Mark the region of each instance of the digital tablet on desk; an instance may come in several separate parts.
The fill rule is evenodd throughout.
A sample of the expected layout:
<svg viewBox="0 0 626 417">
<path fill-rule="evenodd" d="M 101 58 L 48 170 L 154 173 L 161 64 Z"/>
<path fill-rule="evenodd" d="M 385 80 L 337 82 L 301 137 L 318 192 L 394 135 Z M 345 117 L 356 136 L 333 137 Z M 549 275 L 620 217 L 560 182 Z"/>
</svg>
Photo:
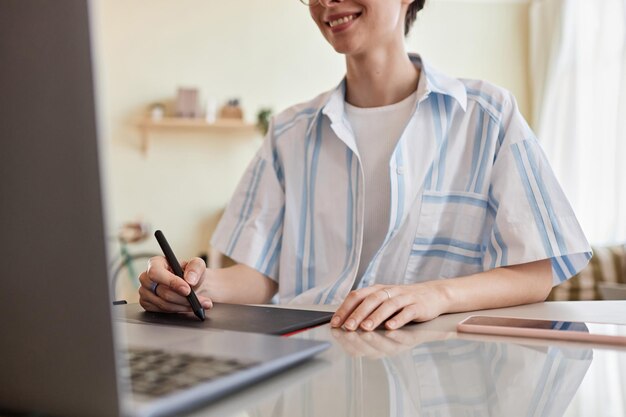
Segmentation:
<svg viewBox="0 0 626 417">
<path fill-rule="evenodd" d="M 514 317 L 499 317 L 475 315 L 468 317 L 457 325 L 457 332 L 474 333 L 505 336 L 513 336 L 586 342 L 601 343 L 626 346 L 626 325 L 620 324 L 548 320 Z"/>
<path fill-rule="evenodd" d="M 207 310 L 206 321 L 200 321 L 191 313 L 159 313 L 147 312 L 138 304 L 119 305 L 114 308 L 118 313 L 118 317 L 129 322 L 202 328 L 229 330 L 276 335 L 283 335 L 319 325 L 328 323 L 334 313 L 267 306 L 257 306 L 236 304 L 214 303 L 213 309 Z"/>
</svg>

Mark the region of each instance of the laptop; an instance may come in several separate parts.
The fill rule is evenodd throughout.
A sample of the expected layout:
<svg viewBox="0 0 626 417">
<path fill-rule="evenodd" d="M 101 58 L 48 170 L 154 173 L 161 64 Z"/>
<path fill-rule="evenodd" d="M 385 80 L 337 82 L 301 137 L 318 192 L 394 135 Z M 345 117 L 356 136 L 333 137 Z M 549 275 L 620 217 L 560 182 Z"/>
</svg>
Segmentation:
<svg viewBox="0 0 626 417">
<path fill-rule="evenodd" d="M 213 400 L 303 361 L 328 348 L 328 343 L 256 334 L 113 321 L 108 282 L 103 205 L 90 39 L 90 5 L 88 0 L 4 0 L 0 2 L 0 193 L 0 248 L 2 252 L 2 287 L 0 291 L 0 413 L 30 411 L 51 415 L 76 416 L 151 416 L 175 414 Z"/>
</svg>

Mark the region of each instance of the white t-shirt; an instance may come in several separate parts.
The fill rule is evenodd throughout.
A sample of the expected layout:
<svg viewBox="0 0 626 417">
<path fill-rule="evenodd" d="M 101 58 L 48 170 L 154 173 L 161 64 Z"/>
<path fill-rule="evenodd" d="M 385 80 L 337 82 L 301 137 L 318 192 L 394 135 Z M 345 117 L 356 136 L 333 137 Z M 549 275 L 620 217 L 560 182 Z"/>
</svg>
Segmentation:
<svg viewBox="0 0 626 417">
<path fill-rule="evenodd" d="M 390 208 L 390 185 L 389 162 L 398 140 L 403 132 L 412 113 L 415 108 L 417 93 L 415 92 L 398 103 L 386 106 L 370 108 L 361 108 L 345 103 L 345 110 L 347 118 L 353 131 L 364 176 L 364 225 L 363 244 L 355 287 L 367 269 L 368 265 L 383 242 L 389 228 Z"/>
</svg>

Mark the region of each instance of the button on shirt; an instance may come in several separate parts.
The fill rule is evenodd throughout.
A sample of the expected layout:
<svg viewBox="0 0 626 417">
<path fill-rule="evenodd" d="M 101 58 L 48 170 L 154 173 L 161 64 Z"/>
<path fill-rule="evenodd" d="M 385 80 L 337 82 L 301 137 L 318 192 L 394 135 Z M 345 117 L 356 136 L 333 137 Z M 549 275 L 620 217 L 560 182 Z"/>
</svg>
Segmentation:
<svg viewBox="0 0 626 417">
<path fill-rule="evenodd" d="M 591 250 L 570 206 L 554 176 L 535 136 L 521 115 L 511 93 L 485 82 L 451 78 L 426 65 L 418 55 L 410 55 L 412 62 L 422 70 L 415 108 L 405 129 L 398 141 L 389 161 L 390 193 L 389 227 L 380 249 L 375 255 L 360 284 L 405 284 L 463 276 L 499 267 L 551 259 L 554 285 L 569 278 L 585 266 L 591 256 Z M 307 103 L 293 106 L 275 117 L 265 140 L 240 182 L 213 236 L 212 245 L 238 262 L 252 267 L 279 283 L 280 303 L 341 303 L 354 284 L 362 248 L 364 211 L 363 176 L 355 139 L 345 117 L 345 82 Z"/>
</svg>

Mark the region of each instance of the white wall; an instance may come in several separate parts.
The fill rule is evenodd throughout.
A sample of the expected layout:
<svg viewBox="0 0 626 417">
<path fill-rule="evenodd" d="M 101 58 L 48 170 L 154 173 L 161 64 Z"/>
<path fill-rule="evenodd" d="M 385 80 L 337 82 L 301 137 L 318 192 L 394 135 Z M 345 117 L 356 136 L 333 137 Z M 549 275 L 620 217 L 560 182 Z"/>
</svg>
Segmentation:
<svg viewBox="0 0 626 417">
<path fill-rule="evenodd" d="M 205 250 L 221 209 L 227 202 L 242 172 L 260 143 L 260 137 L 167 131 L 152 134 L 148 154 L 144 157 L 139 148 L 140 134 L 134 123 L 149 103 L 173 97 L 178 86 L 197 86 L 205 99 L 209 95 L 222 101 L 230 97 L 241 97 L 248 121 L 252 121 L 259 107 L 269 106 L 278 111 L 296 102 L 307 100 L 337 84 L 343 75 L 343 60 L 325 42 L 310 19 L 307 8 L 295 0 L 100 0 L 95 3 L 100 88 L 104 138 L 107 145 L 107 162 L 110 224 L 112 229 L 123 222 L 141 217 L 164 231 L 182 259 Z M 524 113 L 530 115 L 527 73 L 527 6 L 525 2 L 507 1 L 430 0 L 408 42 L 410 50 L 419 52 L 434 65 L 455 76 L 487 79 L 514 91 Z M 156 251 L 158 247 L 151 241 L 143 245 Z"/>
</svg>

